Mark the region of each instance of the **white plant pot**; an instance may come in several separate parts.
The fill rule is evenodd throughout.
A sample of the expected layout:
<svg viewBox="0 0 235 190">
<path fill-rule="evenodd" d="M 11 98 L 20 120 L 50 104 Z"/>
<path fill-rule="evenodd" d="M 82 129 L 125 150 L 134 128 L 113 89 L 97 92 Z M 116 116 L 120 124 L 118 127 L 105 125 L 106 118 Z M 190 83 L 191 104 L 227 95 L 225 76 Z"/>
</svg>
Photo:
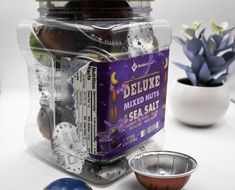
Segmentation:
<svg viewBox="0 0 235 190">
<path fill-rule="evenodd" d="M 229 70 L 230 70 L 230 75 L 229 73 L 228 82 L 227 80 L 230 89 L 230 93 L 231 99 L 235 104 L 235 64 L 232 64 Z"/>
<path fill-rule="evenodd" d="M 188 85 L 183 83 L 186 79 L 180 79 L 174 85 L 170 92 L 170 104 L 173 112 L 176 118 L 180 121 L 186 124 L 196 126 L 208 126 L 213 124 L 219 120 L 225 113 L 229 107 L 230 97 L 228 88 L 224 85 L 213 87 L 200 87 Z"/>
</svg>

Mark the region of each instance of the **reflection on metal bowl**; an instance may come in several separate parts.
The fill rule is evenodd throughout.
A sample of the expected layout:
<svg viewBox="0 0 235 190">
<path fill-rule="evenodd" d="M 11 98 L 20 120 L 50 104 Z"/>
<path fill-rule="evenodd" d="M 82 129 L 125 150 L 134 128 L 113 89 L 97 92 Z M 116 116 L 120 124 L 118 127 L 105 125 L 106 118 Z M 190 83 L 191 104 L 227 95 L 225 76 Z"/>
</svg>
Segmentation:
<svg viewBox="0 0 235 190">
<path fill-rule="evenodd" d="M 168 151 L 155 151 L 151 152 L 147 152 L 139 154 L 130 160 L 129 164 L 133 171 L 134 171 L 138 181 L 145 187 L 150 190 L 178 190 L 182 188 L 188 181 L 191 175 L 197 168 L 197 164 L 196 160 L 189 156 L 181 153 Z"/>
</svg>

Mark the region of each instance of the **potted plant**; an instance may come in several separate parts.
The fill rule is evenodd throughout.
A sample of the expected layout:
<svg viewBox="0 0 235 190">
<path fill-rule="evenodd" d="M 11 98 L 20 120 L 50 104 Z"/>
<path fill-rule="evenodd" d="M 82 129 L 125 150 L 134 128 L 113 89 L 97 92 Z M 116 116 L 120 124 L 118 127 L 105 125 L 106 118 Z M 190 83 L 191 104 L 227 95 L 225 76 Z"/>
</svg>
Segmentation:
<svg viewBox="0 0 235 190">
<path fill-rule="evenodd" d="M 200 29 L 202 23 L 195 22 L 190 26 L 184 26 L 184 32 L 185 39 L 176 36 L 174 37 L 175 41 L 181 45 L 184 53 L 190 62 L 190 66 L 176 62 L 174 64 L 185 71 L 187 78 L 179 79 L 176 83 L 171 94 L 171 106 L 176 118 L 180 121 L 187 124 L 197 126 L 205 126 L 213 124 L 221 118 L 228 108 L 230 99 L 228 90 L 225 84 L 226 78 L 227 80 L 229 66 L 235 61 L 235 52 L 234 50 L 235 44 L 232 38 L 232 33 L 235 28 L 228 28 L 228 23 L 224 22 L 220 26 L 212 22 L 211 27 L 213 33 L 206 37 L 206 28 Z"/>
</svg>

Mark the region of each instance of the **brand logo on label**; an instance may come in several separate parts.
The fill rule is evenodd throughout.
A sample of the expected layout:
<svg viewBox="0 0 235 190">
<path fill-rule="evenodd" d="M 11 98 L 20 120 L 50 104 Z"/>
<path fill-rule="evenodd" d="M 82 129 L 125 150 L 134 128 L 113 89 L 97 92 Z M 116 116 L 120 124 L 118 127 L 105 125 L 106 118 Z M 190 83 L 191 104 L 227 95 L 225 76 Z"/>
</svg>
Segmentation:
<svg viewBox="0 0 235 190">
<path fill-rule="evenodd" d="M 138 65 L 134 62 L 131 68 L 134 73 L 138 68 L 148 67 L 146 66 L 152 66 L 150 65 L 154 64 L 154 62 L 150 62 L 144 63 Z"/>
<path fill-rule="evenodd" d="M 136 71 L 138 67 L 136 63 L 134 61 L 134 64 L 132 66 L 132 71 L 135 72 Z"/>
</svg>

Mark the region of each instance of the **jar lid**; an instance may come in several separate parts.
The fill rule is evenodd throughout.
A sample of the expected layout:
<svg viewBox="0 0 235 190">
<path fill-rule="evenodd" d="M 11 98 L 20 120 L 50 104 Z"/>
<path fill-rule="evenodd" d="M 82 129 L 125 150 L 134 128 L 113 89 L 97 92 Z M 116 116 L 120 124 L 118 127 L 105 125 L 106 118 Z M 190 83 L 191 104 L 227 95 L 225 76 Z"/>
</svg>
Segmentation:
<svg viewBox="0 0 235 190">
<path fill-rule="evenodd" d="M 35 1 L 42 2 L 47 2 L 58 1 L 56 2 L 61 1 L 88 1 L 86 0 L 37 0 Z M 153 0 L 126 0 L 129 1 L 155 1 Z M 106 1 L 120 1 L 118 0 L 103 0 Z"/>
</svg>

